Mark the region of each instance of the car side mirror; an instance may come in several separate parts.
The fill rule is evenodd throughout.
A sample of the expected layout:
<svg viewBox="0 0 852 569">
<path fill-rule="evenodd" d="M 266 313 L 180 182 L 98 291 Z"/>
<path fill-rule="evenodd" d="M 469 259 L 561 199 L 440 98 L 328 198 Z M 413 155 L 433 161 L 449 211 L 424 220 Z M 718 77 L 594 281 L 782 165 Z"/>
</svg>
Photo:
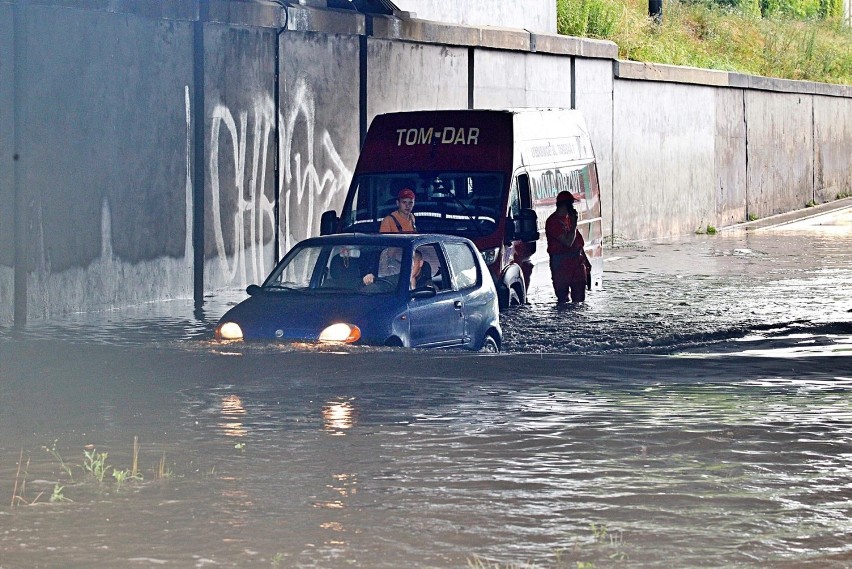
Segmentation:
<svg viewBox="0 0 852 569">
<path fill-rule="evenodd" d="M 331 210 L 322 213 L 320 224 L 320 235 L 329 235 L 334 233 L 339 222 L 339 219 L 335 211 Z"/>
<path fill-rule="evenodd" d="M 249 296 L 251 296 L 261 291 L 261 287 L 256 284 L 252 284 L 247 287 L 246 292 Z"/>
<path fill-rule="evenodd" d="M 435 288 L 427 285 L 427 286 L 420 287 L 413 289 L 410 293 L 411 299 L 422 299 L 431 298 L 436 296 L 437 292 Z"/>
<path fill-rule="evenodd" d="M 538 240 L 540 236 L 538 230 L 538 221 L 536 212 L 530 208 L 521 209 L 517 219 L 514 220 L 514 239 L 526 242 L 534 242 Z"/>
</svg>

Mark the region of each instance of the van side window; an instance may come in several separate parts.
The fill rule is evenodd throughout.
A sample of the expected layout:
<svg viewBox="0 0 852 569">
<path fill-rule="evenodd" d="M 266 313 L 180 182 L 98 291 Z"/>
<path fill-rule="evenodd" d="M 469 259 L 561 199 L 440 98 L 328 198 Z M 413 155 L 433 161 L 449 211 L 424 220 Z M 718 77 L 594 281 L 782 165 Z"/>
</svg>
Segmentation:
<svg viewBox="0 0 852 569">
<path fill-rule="evenodd" d="M 460 290 L 476 285 L 479 281 L 479 266 L 474 255 L 478 254 L 470 249 L 465 243 L 446 243 L 445 246 L 447 253 L 448 261 L 455 279 L 457 287 Z"/>
</svg>

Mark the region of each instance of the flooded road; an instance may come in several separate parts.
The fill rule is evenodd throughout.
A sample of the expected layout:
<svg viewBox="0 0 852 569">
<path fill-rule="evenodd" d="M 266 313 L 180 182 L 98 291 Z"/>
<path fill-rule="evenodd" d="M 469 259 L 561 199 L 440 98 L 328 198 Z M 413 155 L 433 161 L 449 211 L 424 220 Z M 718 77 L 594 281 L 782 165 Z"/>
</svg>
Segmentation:
<svg viewBox="0 0 852 569">
<path fill-rule="evenodd" d="M 677 242 L 606 250 L 605 290 L 593 293 L 584 306 L 556 309 L 546 271 L 534 275 L 531 303 L 504 316 L 504 354 L 496 355 L 401 350 L 222 345 L 208 341 L 216 318 L 242 294 L 210 299 L 200 314 L 180 301 L 31 325 L 25 332 L 0 331 L 0 567 L 448 567 L 849 567 L 852 563 L 852 232 L 846 215 L 802 227 L 690 237 Z"/>
</svg>

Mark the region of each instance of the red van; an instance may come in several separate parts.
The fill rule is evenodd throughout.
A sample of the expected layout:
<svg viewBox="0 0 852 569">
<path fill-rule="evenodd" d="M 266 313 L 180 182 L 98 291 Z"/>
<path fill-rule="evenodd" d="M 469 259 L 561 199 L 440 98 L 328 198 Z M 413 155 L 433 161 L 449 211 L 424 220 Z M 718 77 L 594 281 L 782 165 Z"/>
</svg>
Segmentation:
<svg viewBox="0 0 852 569">
<path fill-rule="evenodd" d="M 580 215 L 578 226 L 586 242 L 586 252 L 592 264 L 592 288 L 602 287 L 602 235 L 601 202 L 594 154 L 584 119 L 578 111 L 558 109 L 517 109 L 509 110 L 451 110 L 390 113 L 376 116 L 369 127 L 341 214 L 329 210 L 322 215 L 321 233 L 378 232 L 381 220 L 396 208 L 397 192 L 406 187 L 415 191 L 415 215 L 418 232 L 461 235 L 474 241 L 489 268 L 498 290 L 501 308 L 525 302 L 533 266 L 531 259 L 543 234 L 544 221 L 555 208 L 555 195 L 568 189 L 579 200 L 574 204 Z"/>
</svg>

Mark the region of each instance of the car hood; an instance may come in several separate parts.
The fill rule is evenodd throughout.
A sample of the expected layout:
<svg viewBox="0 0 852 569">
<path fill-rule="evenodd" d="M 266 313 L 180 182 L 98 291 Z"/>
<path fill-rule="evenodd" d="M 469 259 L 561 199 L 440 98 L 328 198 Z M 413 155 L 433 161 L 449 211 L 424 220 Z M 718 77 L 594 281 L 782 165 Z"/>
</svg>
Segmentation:
<svg viewBox="0 0 852 569">
<path fill-rule="evenodd" d="M 364 342 L 382 342 L 389 336 L 392 321 L 406 309 L 405 304 L 398 296 L 387 294 L 365 295 L 361 294 L 339 295 L 293 292 L 263 292 L 255 294 L 231 309 L 219 321 L 233 321 L 241 326 L 245 339 L 277 339 L 315 341 L 323 329 L 332 324 L 341 322 L 358 325 L 361 331 Z"/>
</svg>

